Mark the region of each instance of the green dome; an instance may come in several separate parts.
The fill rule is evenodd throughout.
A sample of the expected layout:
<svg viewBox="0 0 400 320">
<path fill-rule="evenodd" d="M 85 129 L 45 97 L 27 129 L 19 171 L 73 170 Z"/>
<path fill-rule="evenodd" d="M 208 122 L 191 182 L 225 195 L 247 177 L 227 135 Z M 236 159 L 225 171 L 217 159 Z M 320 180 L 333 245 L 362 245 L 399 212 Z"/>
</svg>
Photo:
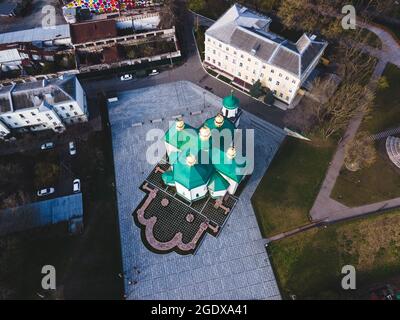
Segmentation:
<svg viewBox="0 0 400 320">
<path fill-rule="evenodd" d="M 231 94 L 232 95 L 227 96 L 224 98 L 223 99 L 223 105 L 226 109 L 233 110 L 238 108 L 239 106 L 239 99 L 233 95 L 233 91 Z"/>
</svg>

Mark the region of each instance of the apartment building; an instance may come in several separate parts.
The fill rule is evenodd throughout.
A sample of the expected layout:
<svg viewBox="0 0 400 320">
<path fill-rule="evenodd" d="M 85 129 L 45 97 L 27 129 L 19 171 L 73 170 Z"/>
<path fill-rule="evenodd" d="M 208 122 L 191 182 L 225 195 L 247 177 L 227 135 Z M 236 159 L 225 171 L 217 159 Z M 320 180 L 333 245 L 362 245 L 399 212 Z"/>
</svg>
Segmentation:
<svg viewBox="0 0 400 320">
<path fill-rule="evenodd" d="M 269 31 L 271 19 L 245 7 L 235 4 L 207 30 L 205 36 L 205 58 L 204 65 L 219 72 L 233 80 L 233 84 L 247 90 L 258 80 L 272 91 L 275 97 L 289 105 L 293 102 L 299 89 L 317 65 L 327 45 L 325 41 L 319 40 L 316 36 L 304 34 L 294 43 L 279 36 Z"/>
<path fill-rule="evenodd" d="M 0 90 L 0 120 L 5 127 L 10 131 L 37 131 L 51 129 L 57 132 L 63 131 L 66 125 L 76 123 L 87 121 L 88 117 L 87 101 L 86 96 L 81 85 L 75 76 L 65 76 L 55 79 L 24 83 L 1 87 Z"/>
</svg>

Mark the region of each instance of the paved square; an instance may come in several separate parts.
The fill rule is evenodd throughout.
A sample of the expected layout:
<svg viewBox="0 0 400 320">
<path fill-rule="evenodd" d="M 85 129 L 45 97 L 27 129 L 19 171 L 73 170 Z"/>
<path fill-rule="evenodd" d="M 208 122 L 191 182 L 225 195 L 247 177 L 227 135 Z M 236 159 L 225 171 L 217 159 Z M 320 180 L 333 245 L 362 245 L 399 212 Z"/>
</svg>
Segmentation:
<svg viewBox="0 0 400 320">
<path fill-rule="evenodd" d="M 109 109 L 114 157 L 122 255 L 125 278 L 125 292 L 128 299 L 280 299 L 280 295 L 276 282 L 250 200 L 258 183 L 276 152 L 285 135 L 282 130 L 267 123 L 246 112 L 242 114 L 239 128 L 253 128 L 255 132 L 255 169 L 218 237 L 207 237 L 194 255 L 180 255 L 174 252 L 167 254 L 157 254 L 150 251 L 145 247 L 141 239 L 140 230 L 133 221 L 132 213 L 141 202 L 145 195 L 139 188 L 154 167 L 146 161 L 146 150 L 152 142 L 146 140 L 146 134 L 150 129 L 159 128 L 165 131 L 176 116 L 183 116 L 186 122 L 194 126 L 199 126 L 208 118 L 215 116 L 222 106 L 222 99 L 189 82 L 183 81 L 120 93 L 118 102 L 110 103 Z"/>
</svg>

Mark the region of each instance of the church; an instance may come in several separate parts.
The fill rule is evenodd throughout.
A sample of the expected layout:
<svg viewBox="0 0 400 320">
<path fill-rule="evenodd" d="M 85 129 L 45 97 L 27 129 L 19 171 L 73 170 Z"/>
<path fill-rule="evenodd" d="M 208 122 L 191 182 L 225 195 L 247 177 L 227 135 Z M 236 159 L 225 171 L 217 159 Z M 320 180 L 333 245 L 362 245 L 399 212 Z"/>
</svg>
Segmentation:
<svg viewBox="0 0 400 320">
<path fill-rule="evenodd" d="M 213 199 L 222 198 L 228 193 L 233 195 L 236 191 L 239 184 L 247 174 L 245 157 L 238 157 L 234 142 L 235 133 L 240 119 L 241 111 L 239 107 L 239 99 L 232 94 L 223 99 L 221 111 L 214 117 L 208 119 L 198 128 L 193 127 L 179 119 L 169 128 L 164 137 L 165 145 L 170 169 L 162 174 L 164 184 L 175 187 L 178 195 L 191 202 L 205 197 L 209 194 Z"/>
</svg>

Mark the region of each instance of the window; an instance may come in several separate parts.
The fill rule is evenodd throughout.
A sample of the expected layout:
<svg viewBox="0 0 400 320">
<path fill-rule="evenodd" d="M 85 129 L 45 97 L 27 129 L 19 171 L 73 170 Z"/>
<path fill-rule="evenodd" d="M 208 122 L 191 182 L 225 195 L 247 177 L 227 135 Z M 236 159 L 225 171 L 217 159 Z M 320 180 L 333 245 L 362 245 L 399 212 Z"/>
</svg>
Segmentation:
<svg viewBox="0 0 400 320">
<path fill-rule="evenodd" d="M 252 59 L 248 58 L 248 62 L 251 62 L 251 60 Z"/>
<path fill-rule="evenodd" d="M 279 77 L 282 77 L 282 75 L 283 74 L 279 73 Z"/>
<path fill-rule="evenodd" d="M 271 76 L 268 80 L 271 82 L 272 80 Z"/>
<path fill-rule="evenodd" d="M 295 80 L 293 78 L 292 83 L 295 84 Z"/>
<path fill-rule="evenodd" d="M 225 60 L 228 60 L 228 56 L 225 56 Z"/>
<path fill-rule="evenodd" d="M 263 78 L 264 76 L 263 72 L 262 74 L 261 72 L 260 77 Z"/>
<path fill-rule="evenodd" d="M 214 65 L 216 61 L 215 60 L 214 58 L 212 61 Z"/>
<path fill-rule="evenodd" d="M 37 122 L 41 122 L 41 119 L 37 119 L 36 118 Z"/>
<path fill-rule="evenodd" d="M 226 47 L 226 51 L 229 51 L 229 47 Z"/>
<path fill-rule="evenodd" d="M 67 115 L 65 116 L 70 117 L 70 114 L 68 113 L 65 114 Z"/>
<path fill-rule="evenodd" d="M 253 74 L 255 75 L 256 74 L 256 70 L 253 70 Z"/>
<path fill-rule="evenodd" d="M 234 58 L 232 62 L 234 63 L 232 64 L 236 64 L 236 60 Z"/>
<path fill-rule="evenodd" d="M 290 77 L 286 76 L 285 80 L 289 80 L 289 78 Z"/>
<path fill-rule="evenodd" d="M 243 58 L 244 58 L 243 54 L 241 54 L 240 57 Z"/>
<path fill-rule="evenodd" d="M 220 42 L 219 47 L 222 48 L 222 44 Z"/>
<path fill-rule="evenodd" d="M 65 107 L 62 106 L 61 109 L 64 110 L 65 110 Z"/>
<path fill-rule="evenodd" d="M 279 97 L 283 97 L 283 93 L 281 93 L 280 92 Z"/>
<path fill-rule="evenodd" d="M 78 114 L 75 110 L 74 115 L 78 115 Z"/>
<path fill-rule="evenodd" d="M 276 95 L 277 94 L 277 90 L 273 90 L 274 95 Z"/>
<path fill-rule="evenodd" d="M 271 69 L 271 73 L 274 73 L 274 69 Z"/>
<path fill-rule="evenodd" d="M 288 101 L 289 100 L 289 96 L 286 96 L 286 100 Z"/>
<path fill-rule="evenodd" d="M 23 114 L 19 114 L 19 115 L 21 118 L 25 118 L 25 116 Z"/>
<path fill-rule="evenodd" d="M 278 81 L 276 81 L 276 85 L 279 85 L 281 83 Z"/>
<path fill-rule="evenodd" d="M 53 125 L 56 126 L 58 124 L 55 122 L 53 122 Z"/>
<path fill-rule="evenodd" d="M 239 66 L 242 67 L 243 67 L 243 63 L 239 63 Z"/>
<path fill-rule="evenodd" d="M 26 124 L 30 124 L 30 121 L 26 120 Z"/>
<path fill-rule="evenodd" d="M 17 126 L 19 124 L 16 122 L 14 122 L 14 125 Z"/>
<path fill-rule="evenodd" d="M 11 119 L 11 116 L 7 116 L 8 119 Z"/>
<path fill-rule="evenodd" d="M 37 115 L 33 112 L 31 112 L 31 115 L 33 116 Z"/>
<path fill-rule="evenodd" d="M 238 76 L 240 77 L 241 76 L 241 72 L 238 72 Z"/>
<path fill-rule="evenodd" d="M 263 64 L 262 69 L 266 69 L 266 65 L 264 65 Z"/>
<path fill-rule="evenodd" d="M 236 53 L 238 52 L 234 51 L 234 55 L 238 54 Z"/>
</svg>

